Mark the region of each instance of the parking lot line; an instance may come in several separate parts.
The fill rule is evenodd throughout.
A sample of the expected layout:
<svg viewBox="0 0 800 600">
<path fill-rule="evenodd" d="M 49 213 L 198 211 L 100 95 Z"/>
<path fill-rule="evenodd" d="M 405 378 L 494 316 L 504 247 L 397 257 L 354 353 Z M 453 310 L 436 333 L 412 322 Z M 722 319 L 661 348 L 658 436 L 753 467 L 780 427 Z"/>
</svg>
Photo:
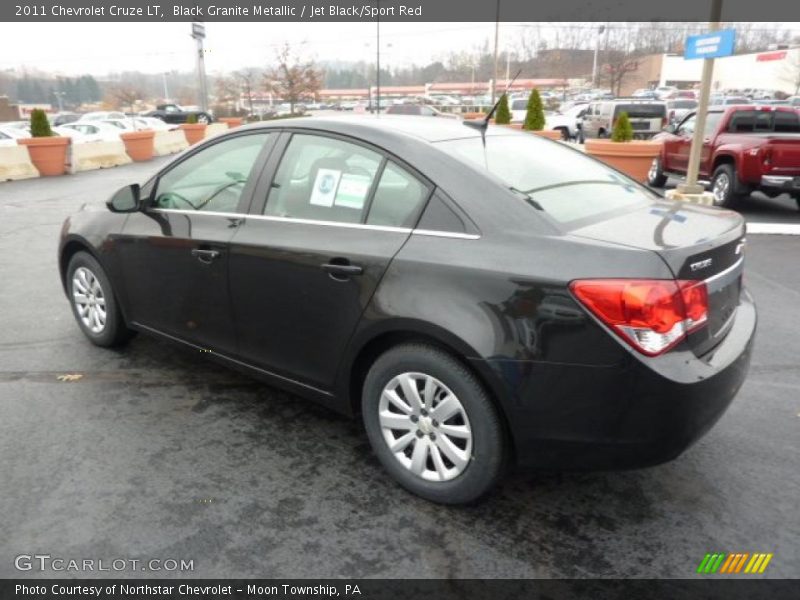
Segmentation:
<svg viewBox="0 0 800 600">
<path fill-rule="evenodd" d="M 800 235 L 800 224 L 784 223 L 769 223 L 747 222 L 747 233 L 750 234 L 788 235 Z"/>
</svg>

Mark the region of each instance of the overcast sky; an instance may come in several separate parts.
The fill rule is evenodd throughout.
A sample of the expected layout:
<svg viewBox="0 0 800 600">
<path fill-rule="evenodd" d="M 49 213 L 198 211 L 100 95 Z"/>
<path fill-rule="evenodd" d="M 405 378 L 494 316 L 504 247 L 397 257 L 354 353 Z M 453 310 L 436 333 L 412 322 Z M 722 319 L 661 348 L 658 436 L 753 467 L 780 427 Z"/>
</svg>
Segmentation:
<svg viewBox="0 0 800 600">
<path fill-rule="evenodd" d="M 111 72 L 134 70 L 153 73 L 176 71 L 191 71 L 194 67 L 194 42 L 190 37 L 190 23 L 45 23 L 0 23 L 0 69 L 27 67 L 67 75 L 90 73 L 101 76 Z M 320 61 L 339 60 L 345 61 L 374 60 L 376 24 L 359 22 L 327 23 L 232 23 L 206 22 L 206 69 L 212 74 L 248 66 L 265 67 L 273 62 L 276 48 L 288 41 L 296 47 L 302 47 L 305 57 Z M 452 51 L 471 51 L 488 40 L 493 44 L 495 23 L 396 23 L 381 23 L 382 65 L 400 67 L 415 63 L 424 65 L 435 59 L 443 59 Z M 500 50 L 518 51 L 522 29 L 534 24 L 500 23 Z M 542 23 L 542 36 L 564 25 L 585 29 L 589 36 L 597 23 L 552 24 Z M 781 26 L 800 34 L 800 23 L 785 23 Z"/>
<path fill-rule="evenodd" d="M 71 75 L 86 73 L 101 75 L 114 71 L 135 70 L 147 72 L 186 71 L 194 68 L 194 41 L 189 37 L 190 23 L 0 23 L 0 69 L 29 67 Z M 275 48 L 286 41 L 296 45 L 305 43 L 305 54 L 317 60 L 372 61 L 375 54 L 376 25 L 371 23 L 230 23 L 206 22 L 206 69 L 210 72 L 270 64 L 274 58 Z M 381 23 L 382 61 L 400 66 L 412 63 L 426 63 L 434 58 L 446 56 L 452 49 L 469 50 L 488 38 L 494 39 L 494 23 Z M 501 29 L 518 38 L 520 28 L 511 24 L 501 24 Z"/>
</svg>

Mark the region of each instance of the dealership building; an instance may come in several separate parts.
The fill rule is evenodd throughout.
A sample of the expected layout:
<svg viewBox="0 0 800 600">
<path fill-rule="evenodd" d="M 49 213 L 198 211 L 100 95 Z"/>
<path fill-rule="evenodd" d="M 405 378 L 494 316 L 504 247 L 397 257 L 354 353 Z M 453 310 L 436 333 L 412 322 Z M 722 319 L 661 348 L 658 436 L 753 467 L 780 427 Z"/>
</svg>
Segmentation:
<svg viewBox="0 0 800 600">
<path fill-rule="evenodd" d="M 715 60 L 712 86 L 712 90 L 741 89 L 758 89 L 780 91 L 792 95 L 798 93 L 797 89 L 800 84 L 800 47 L 794 47 L 755 53 L 737 55 Z M 621 88 L 621 95 L 628 95 L 637 89 L 669 85 L 673 85 L 683 89 L 699 86 L 701 80 L 703 60 L 686 60 L 682 55 L 672 54 L 647 55 L 639 61 L 638 68 L 626 77 Z"/>
</svg>

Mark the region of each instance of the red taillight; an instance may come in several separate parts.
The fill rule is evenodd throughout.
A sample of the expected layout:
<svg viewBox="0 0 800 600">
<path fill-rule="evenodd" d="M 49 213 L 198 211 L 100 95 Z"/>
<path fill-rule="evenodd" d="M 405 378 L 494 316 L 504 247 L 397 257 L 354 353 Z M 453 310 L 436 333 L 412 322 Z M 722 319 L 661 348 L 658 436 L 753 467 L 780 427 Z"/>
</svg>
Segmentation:
<svg viewBox="0 0 800 600">
<path fill-rule="evenodd" d="M 771 166 L 772 152 L 772 146 L 766 146 L 763 150 L 762 159 L 763 165 L 768 167 Z"/>
<path fill-rule="evenodd" d="M 703 325 L 707 321 L 708 307 L 707 289 L 704 282 L 681 280 L 598 279 L 572 281 L 570 289 L 580 302 L 605 324 L 637 350 L 649 356 L 662 354 L 685 338 L 688 333 Z"/>
</svg>

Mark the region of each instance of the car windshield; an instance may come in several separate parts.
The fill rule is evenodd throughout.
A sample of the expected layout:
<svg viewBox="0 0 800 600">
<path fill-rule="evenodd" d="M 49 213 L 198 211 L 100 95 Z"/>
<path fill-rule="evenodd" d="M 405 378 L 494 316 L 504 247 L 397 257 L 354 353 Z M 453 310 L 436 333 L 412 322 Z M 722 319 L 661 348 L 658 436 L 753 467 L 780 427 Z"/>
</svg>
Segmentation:
<svg viewBox="0 0 800 600">
<path fill-rule="evenodd" d="M 445 141 L 437 144 L 445 152 L 471 165 L 487 170 L 510 187 L 527 195 L 550 216 L 562 224 L 570 224 L 654 201 L 656 195 L 619 172 L 566 146 L 530 135 L 487 136 L 485 149 L 480 137 Z"/>
</svg>

